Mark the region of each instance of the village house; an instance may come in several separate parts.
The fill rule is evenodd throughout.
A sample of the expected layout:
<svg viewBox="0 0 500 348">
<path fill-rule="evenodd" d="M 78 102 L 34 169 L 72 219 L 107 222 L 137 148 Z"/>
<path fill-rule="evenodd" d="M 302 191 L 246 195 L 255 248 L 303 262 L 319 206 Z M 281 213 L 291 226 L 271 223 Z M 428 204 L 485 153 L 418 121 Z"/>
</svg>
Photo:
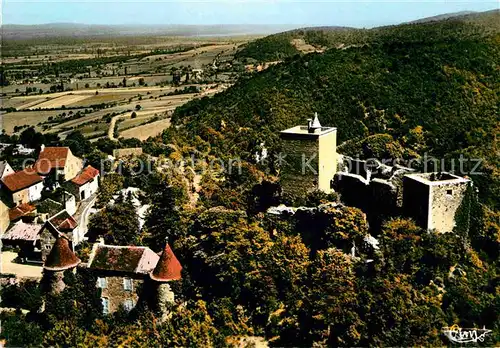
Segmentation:
<svg viewBox="0 0 500 348">
<path fill-rule="evenodd" d="M 39 235 L 44 226 L 43 224 L 37 223 L 26 223 L 19 219 L 1 238 L 2 240 L 2 245 L 9 246 L 14 246 L 19 248 L 18 257 L 24 262 L 40 262 L 40 251 Z"/>
<path fill-rule="evenodd" d="M 63 236 L 68 240 L 69 246 L 73 251 L 75 246 L 82 242 L 84 238 L 76 221 L 65 209 L 59 212 L 45 221 L 42 215 L 35 215 L 36 210 L 35 206 L 23 205 L 17 207 L 19 217 L 13 219 L 14 223 L 10 229 L 1 237 L 4 244 L 20 248 L 19 256 L 25 261 L 36 262 L 44 262 L 47 258 L 54 244 L 59 236 Z M 22 215 L 24 210 L 18 208 L 24 208 L 27 212 Z M 29 211 L 30 208 L 34 210 Z M 29 218 L 25 218 L 29 215 Z"/>
<path fill-rule="evenodd" d="M 112 313 L 122 307 L 126 310 L 131 310 L 138 302 L 140 294 L 138 292 L 146 277 L 155 267 L 159 260 L 159 256 L 150 249 L 146 247 L 136 246 L 115 246 L 96 243 L 94 245 L 88 261 L 88 266 L 98 278 L 97 285 L 101 290 L 101 294 L 104 313 Z"/>
<path fill-rule="evenodd" d="M 8 203 L 11 203 L 11 197 L 5 197 L 5 195 L 10 196 L 10 193 L 4 191 L 0 193 L 0 234 L 4 233 L 8 228 L 11 220 L 9 216 L 9 207 Z M 14 174 L 14 171 L 7 161 L 0 161 L 0 180 L 9 175 Z"/>
<path fill-rule="evenodd" d="M 42 261 L 45 261 L 50 251 L 58 236 L 63 235 L 69 242 L 69 246 L 73 251 L 75 246 L 76 246 L 83 241 L 84 237 L 81 233 L 77 221 L 65 210 L 64 210 L 49 218 L 45 223 L 44 227 L 40 233 L 40 241 L 41 257 Z"/>
<path fill-rule="evenodd" d="M 41 197 L 43 186 L 43 178 L 32 169 L 26 169 L 6 176 L 1 179 L 3 189 L 6 190 L 14 205 L 20 205 L 20 204 L 33 202 L 41 199 Z"/>
<path fill-rule="evenodd" d="M 35 164 L 35 168 L 40 175 L 46 176 L 50 174 L 54 174 L 58 180 L 68 181 L 74 178 L 79 174 L 83 167 L 83 160 L 73 155 L 69 147 L 46 147 L 42 146 L 38 159 Z"/>
<path fill-rule="evenodd" d="M 182 267 L 167 243 L 160 257 L 147 247 L 137 246 L 114 246 L 95 243 L 89 258 L 88 267 L 97 277 L 97 285 L 101 290 L 101 295 L 104 313 L 113 313 L 121 307 L 128 311 L 135 307 L 141 299 L 147 301 L 164 316 L 166 312 L 168 304 L 175 300 L 174 295 L 169 286 L 168 282 L 180 280 Z"/>
<path fill-rule="evenodd" d="M 90 197 L 98 191 L 99 185 L 99 171 L 91 166 L 89 165 L 79 174 L 65 185 L 68 190 L 79 200 L 84 200 Z"/>
</svg>

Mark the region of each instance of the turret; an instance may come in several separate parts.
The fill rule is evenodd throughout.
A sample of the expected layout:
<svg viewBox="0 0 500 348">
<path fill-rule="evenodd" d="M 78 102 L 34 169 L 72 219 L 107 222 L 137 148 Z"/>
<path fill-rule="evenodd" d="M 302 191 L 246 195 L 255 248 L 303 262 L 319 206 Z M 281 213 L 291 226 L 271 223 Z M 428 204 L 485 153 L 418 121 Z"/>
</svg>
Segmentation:
<svg viewBox="0 0 500 348">
<path fill-rule="evenodd" d="M 50 252 L 45 261 L 43 268 L 44 270 L 44 274 L 48 279 L 49 292 L 53 294 L 60 293 L 65 287 L 63 279 L 64 271 L 74 268 L 82 261 L 74 254 L 75 253 L 71 250 L 68 239 L 64 235 L 60 234 L 57 238 Z"/>
<path fill-rule="evenodd" d="M 168 314 L 168 304 L 174 302 L 175 298 L 175 294 L 170 287 L 169 282 L 179 280 L 181 279 L 182 266 L 174 254 L 167 241 L 164 248 L 164 249 L 158 262 L 154 270 L 149 274 L 154 287 L 155 297 L 155 306 L 159 313 L 161 320 L 165 320 Z"/>
</svg>

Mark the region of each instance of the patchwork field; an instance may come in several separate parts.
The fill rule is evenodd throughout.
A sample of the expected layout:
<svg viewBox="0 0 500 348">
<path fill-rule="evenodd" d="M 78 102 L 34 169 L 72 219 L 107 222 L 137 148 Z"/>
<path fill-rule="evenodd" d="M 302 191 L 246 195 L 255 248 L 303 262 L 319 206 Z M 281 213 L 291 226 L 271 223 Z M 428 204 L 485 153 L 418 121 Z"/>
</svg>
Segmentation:
<svg viewBox="0 0 500 348">
<path fill-rule="evenodd" d="M 44 133 L 54 133 L 63 139 L 73 131 L 79 131 L 90 140 L 106 136 L 112 139 L 116 132 L 118 136 L 147 138 L 160 132 L 171 124 L 166 119 L 179 106 L 195 98 L 212 95 L 232 84 L 230 71 L 217 71 L 218 63 L 231 60 L 239 45 L 254 37 L 218 38 L 183 38 L 148 39 L 142 44 L 93 42 L 92 45 L 84 43 L 80 46 L 68 44 L 38 47 L 37 54 L 13 57 L 8 57 L 8 65 L 20 64 L 12 72 L 18 78 L 2 88 L 1 106 L 4 111 L 0 118 L 0 125 L 7 134 L 20 133 L 29 126 Z M 47 67 L 59 64 L 61 68 L 52 70 L 52 75 Z M 199 93 L 183 93 L 191 90 L 193 86 L 198 88 Z M 28 49 L 34 50 L 38 43 L 34 42 Z M 60 89 L 62 84 L 63 92 L 47 92 Z M 173 83 L 173 76 L 181 78 Z M 43 74 L 37 76 L 37 69 Z M 142 38 L 138 38 L 137 42 L 143 42 Z M 176 49 L 177 53 L 167 53 Z M 137 116 L 131 118 L 133 111 Z"/>
<path fill-rule="evenodd" d="M 8 135 L 14 133 L 14 127 L 18 127 L 28 125 L 37 126 L 34 128 L 40 129 L 39 124 L 48 121 L 49 117 L 55 117 L 62 112 L 59 110 L 54 110 L 50 111 L 26 111 L 6 113 L 0 115 L 0 127 L 5 130 Z M 74 112 L 80 111 L 82 110 L 71 110 Z"/>
<path fill-rule="evenodd" d="M 140 140 L 145 140 L 150 137 L 155 136 L 161 133 L 164 129 L 169 128 L 171 123 L 169 118 L 150 123 L 146 125 L 140 126 L 130 129 L 123 131 L 119 136 L 126 138 L 136 138 Z"/>
<path fill-rule="evenodd" d="M 28 107 L 28 109 L 32 110 L 39 109 L 50 109 L 66 107 L 85 99 L 91 97 L 91 95 L 81 95 L 83 94 L 75 95 L 70 93 L 66 95 L 54 98 L 47 101 L 41 103 L 37 103 Z"/>
</svg>

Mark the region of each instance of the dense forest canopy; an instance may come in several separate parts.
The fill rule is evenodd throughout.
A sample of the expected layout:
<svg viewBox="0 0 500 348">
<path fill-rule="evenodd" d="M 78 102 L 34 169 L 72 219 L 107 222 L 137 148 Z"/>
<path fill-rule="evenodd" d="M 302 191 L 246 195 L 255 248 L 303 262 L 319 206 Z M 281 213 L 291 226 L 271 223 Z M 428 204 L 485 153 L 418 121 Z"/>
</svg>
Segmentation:
<svg viewBox="0 0 500 348">
<path fill-rule="evenodd" d="M 212 98 L 193 101 L 176 110 L 173 121 L 184 126 L 184 130 L 191 137 L 198 135 L 212 144 L 213 152 L 228 148 L 250 160 L 258 144 L 265 140 L 269 147 L 279 148 L 278 131 L 303 123 L 317 111 L 323 125 L 338 127 L 338 143 L 358 141 L 375 134 L 389 134 L 412 152 L 405 151 L 405 156 L 420 156 L 426 153 L 439 158 L 453 156 L 460 152 L 472 157 L 485 159 L 485 169 L 498 167 L 497 142 L 499 119 L 498 100 L 500 73 L 498 66 L 500 59 L 499 34 L 487 35 L 475 25 L 453 20 L 419 25 L 414 24 L 377 30 L 371 44 L 293 57 L 248 79 L 242 80 L 227 91 Z M 481 187 L 483 198 L 495 206 L 498 195 L 498 173 L 487 172 L 491 181 Z M 208 127 L 221 133 L 220 141 L 205 135 Z M 421 137 L 416 137 L 415 132 L 421 133 Z M 221 122 L 226 125 L 221 130 Z"/>
</svg>

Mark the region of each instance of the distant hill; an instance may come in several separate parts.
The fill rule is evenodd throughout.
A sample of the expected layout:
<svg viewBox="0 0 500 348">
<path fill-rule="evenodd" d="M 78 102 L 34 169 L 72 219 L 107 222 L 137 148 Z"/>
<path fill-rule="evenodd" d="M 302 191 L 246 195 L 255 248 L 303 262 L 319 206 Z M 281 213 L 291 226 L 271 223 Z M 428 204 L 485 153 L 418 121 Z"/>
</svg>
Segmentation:
<svg viewBox="0 0 500 348">
<path fill-rule="evenodd" d="M 358 46 L 373 43 L 379 40 L 385 40 L 385 37 L 389 32 L 395 39 L 398 31 L 407 26 L 422 25 L 440 22 L 458 22 L 471 24 L 475 26 L 475 30 L 469 27 L 468 34 L 473 32 L 484 31 L 491 33 L 500 33 L 500 10 L 493 10 L 482 12 L 460 12 L 440 15 L 426 18 L 413 22 L 396 25 L 380 27 L 369 29 L 361 29 L 346 27 L 311 27 L 295 29 L 261 38 L 248 43 L 236 56 L 241 59 L 250 58 L 259 61 L 267 61 L 280 60 L 302 53 L 293 45 L 292 41 L 298 39 L 304 40 L 308 44 L 320 48 L 336 48 L 349 47 L 353 45 Z M 398 28 L 398 30 L 393 30 L 390 28 Z"/>
<path fill-rule="evenodd" d="M 292 29 L 296 27 L 292 25 L 95 25 L 64 23 L 51 23 L 53 24 L 30 25 L 22 25 L 8 24 L 2 26 L 2 33 L 3 39 L 23 39 L 65 37 L 98 37 L 121 36 L 143 36 L 147 35 L 156 36 L 160 35 L 165 36 L 221 36 L 244 35 L 253 35 L 260 34 L 267 35 Z"/>
<path fill-rule="evenodd" d="M 470 11 L 462 11 L 460 12 L 450 13 L 433 16 L 424 18 L 409 22 L 407 23 L 424 23 L 443 20 L 454 18 L 467 15 L 475 14 L 478 12 Z"/>
</svg>

